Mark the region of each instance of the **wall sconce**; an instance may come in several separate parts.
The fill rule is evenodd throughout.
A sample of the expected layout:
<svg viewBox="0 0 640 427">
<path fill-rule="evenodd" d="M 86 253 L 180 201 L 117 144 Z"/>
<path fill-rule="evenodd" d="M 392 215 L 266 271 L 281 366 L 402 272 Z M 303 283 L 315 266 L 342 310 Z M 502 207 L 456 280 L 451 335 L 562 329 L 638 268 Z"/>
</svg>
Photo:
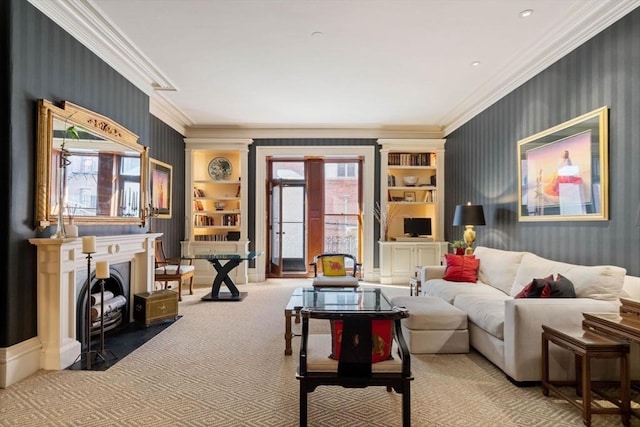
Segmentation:
<svg viewBox="0 0 640 427">
<path fill-rule="evenodd" d="M 472 246 L 476 237 L 476 233 L 474 229 L 474 225 L 484 225 L 486 224 L 482 205 L 471 205 L 470 202 L 466 205 L 457 205 L 454 213 L 453 226 L 465 226 L 463 237 L 467 247 L 465 251 L 465 255 L 469 255 L 473 254 L 473 250 Z"/>
</svg>

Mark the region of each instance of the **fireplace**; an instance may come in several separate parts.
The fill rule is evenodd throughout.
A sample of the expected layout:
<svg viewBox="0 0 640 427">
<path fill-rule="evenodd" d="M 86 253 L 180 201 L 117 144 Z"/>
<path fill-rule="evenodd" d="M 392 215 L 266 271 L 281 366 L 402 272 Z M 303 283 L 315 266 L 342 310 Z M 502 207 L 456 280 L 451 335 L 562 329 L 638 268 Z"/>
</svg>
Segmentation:
<svg viewBox="0 0 640 427">
<path fill-rule="evenodd" d="M 38 294 L 37 299 L 38 327 L 38 339 L 42 347 L 40 354 L 40 369 L 60 370 L 72 365 L 86 345 L 86 335 L 85 328 L 86 308 L 87 262 L 86 255 L 82 253 L 81 238 L 52 239 L 47 237 L 28 240 L 37 247 L 38 269 Z M 111 332 L 116 333 L 119 328 L 133 320 L 133 294 L 152 291 L 154 287 L 154 240 L 162 235 L 158 233 L 139 234 L 96 237 L 96 253 L 92 254 L 91 275 L 92 292 L 99 292 L 95 278 L 95 261 L 108 261 L 110 265 L 110 278 L 105 281 L 106 285 L 110 292 L 125 295 L 127 301 L 121 312 L 122 318 L 121 323 L 114 325 Z"/>
</svg>

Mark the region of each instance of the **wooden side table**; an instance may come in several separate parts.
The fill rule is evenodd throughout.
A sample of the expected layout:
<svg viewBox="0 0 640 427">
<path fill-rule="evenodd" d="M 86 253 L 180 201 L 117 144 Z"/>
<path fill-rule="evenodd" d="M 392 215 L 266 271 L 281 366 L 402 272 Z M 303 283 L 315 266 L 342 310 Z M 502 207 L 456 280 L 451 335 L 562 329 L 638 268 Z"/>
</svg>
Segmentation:
<svg viewBox="0 0 640 427">
<path fill-rule="evenodd" d="M 545 396 L 549 396 L 549 390 L 553 392 L 581 410 L 584 425 L 591 426 L 591 414 L 620 414 L 624 426 L 630 426 L 630 383 L 629 360 L 629 345 L 627 341 L 611 338 L 589 331 L 562 332 L 542 324 L 542 391 Z M 591 359 L 600 358 L 620 358 L 620 398 L 609 396 L 593 387 L 591 379 Z M 552 381 L 549 377 L 549 341 L 574 353 L 576 368 L 576 382 L 558 381 Z M 617 405 L 613 408 L 607 408 L 593 407 L 591 399 L 592 391 Z M 558 387 L 576 385 L 576 394 L 583 399 L 579 402 Z"/>
</svg>

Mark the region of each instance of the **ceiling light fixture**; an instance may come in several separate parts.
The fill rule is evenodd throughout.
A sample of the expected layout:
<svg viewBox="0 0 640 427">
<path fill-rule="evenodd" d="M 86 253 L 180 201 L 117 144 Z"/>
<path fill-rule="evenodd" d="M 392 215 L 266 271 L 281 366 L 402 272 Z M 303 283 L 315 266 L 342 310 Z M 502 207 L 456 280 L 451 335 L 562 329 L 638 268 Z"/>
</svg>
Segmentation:
<svg viewBox="0 0 640 427">
<path fill-rule="evenodd" d="M 473 61 L 471 64 L 471 66 L 475 67 L 480 65 L 480 61 Z"/>
<path fill-rule="evenodd" d="M 522 18 L 526 18 L 532 15 L 533 13 L 533 9 L 525 9 L 519 13 L 519 17 Z"/>
<path fill-rule="evenodd" d="M 323 33 L 319 31 L 315 31 L 311 33 L 311 37 L 314 38 L 321 38 L 323 35 Z"/>
</svg>

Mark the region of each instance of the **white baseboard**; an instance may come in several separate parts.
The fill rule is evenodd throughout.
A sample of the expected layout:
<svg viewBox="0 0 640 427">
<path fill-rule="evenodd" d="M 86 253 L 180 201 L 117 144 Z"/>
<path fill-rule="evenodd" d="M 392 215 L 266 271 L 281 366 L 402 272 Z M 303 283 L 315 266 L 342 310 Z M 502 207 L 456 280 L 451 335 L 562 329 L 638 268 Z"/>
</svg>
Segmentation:
<svg viewBox="0 0 640 427">
<path fill-rule="evenodd" d="M 37 337 L 35 337 L 7 348 L 0 348 L 0 388 L 6 388 L 15 383 L 35 373 L 40 369 L 42 345 Z"/>
</svg>

